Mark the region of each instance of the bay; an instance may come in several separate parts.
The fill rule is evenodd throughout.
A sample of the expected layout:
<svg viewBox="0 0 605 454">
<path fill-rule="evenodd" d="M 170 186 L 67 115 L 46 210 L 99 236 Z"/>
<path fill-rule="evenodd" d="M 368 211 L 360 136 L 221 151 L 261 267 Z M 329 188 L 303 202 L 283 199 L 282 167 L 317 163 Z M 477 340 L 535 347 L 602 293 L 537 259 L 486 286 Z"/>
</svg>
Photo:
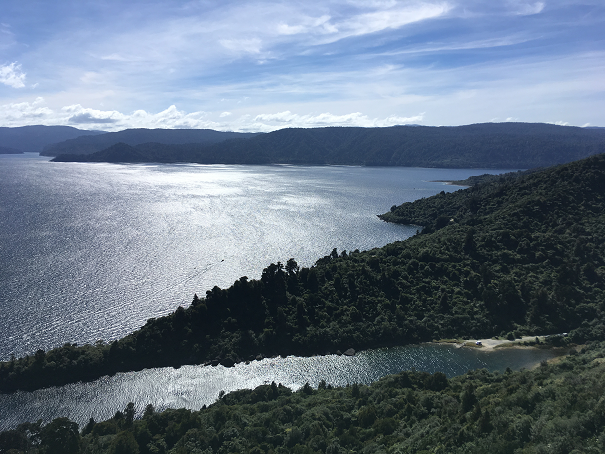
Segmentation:
<svg viewBox="0 0 605 454">
<path fill-rule="evenodd" d="M 370 350 L 361 352 L 352 357 L 332 355 L 309 357 L 268 358 L 247 364 L 241 363 L 231 368 L 206 366 L 184 366 L 178 369 L 168 368 L 149 369 L 137 372 L 120 373 L 88 383 L 78 383 L 30 392 L 22 392 L 0 395 L 0 430 L 12 429 L 22 422 L 41 420 L 46 423 L 57 417 L 68 417 L 83 427 L 91 416 L 97 421 L 109 419 L 119 410 L 123 410 L 132 401 L 139 417 L 147 404 L 152 404 L 157 411 L 172 408 L 183 408 L 197 410 L 216 401 L 221 391 L 228 392 L 240 389 L 250 389 L 263 384 L 280 383 L 295 390 L 307 383 L 316 388 L 321 379 L 336 387 L 354 383 L 369 384 L 387 375 L 413 369 L 433 373 L 440 371 L 451 377 L 479 368 L 503 372 L 508 367 L 514 370 L 531 367 L 556 355 L 553 350 L 507 348 L 484 352 L 474 348 L 457 348 L 451 345 L 433 344 L 421 344 L 401 347 Z"/>
<path fill-rule="evenodd" d="M 352 167 L 181 165 L 138 165 L 51 163 L 49 158 L 30 155 L 0 155 L 0 361 L 69 343 L 83 344 L 120 338 L 142 326 L 148 318 L 162 316 L 190 303 L 195 292 L 202 296 L 215 285 L 226 288 L 242 275 L 257 279 L 268 264 L 293 258 L 302 266 L 309 266 L 335 248 L 341 250 L 366 250 L 410 237 L 418 228 L 382 223 L 375 215 L 388 211 L 392 205 L 460 188 L 432 181 L 457 179 L 498 170 Z"/>
</svg>

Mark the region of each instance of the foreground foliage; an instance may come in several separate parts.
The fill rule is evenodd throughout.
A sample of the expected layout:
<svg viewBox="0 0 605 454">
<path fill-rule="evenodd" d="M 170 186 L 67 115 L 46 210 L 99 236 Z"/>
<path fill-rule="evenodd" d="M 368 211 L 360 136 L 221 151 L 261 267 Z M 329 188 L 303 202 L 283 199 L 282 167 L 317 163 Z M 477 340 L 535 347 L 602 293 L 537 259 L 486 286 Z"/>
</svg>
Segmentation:
<svg viewBox="0 0 605 454">
<path fill-rule="evenodd" d="M 605 340 L 605 190 L 605 154 L 527 175 L 511 175 L 450 194 L 444 193 L 394 208 L 382 218 L 389 221 L 426 226 L 419 236 L 365 252 L 339 253 L 335 250 L 311 268 L 299 268 L 294 260 L 268 266 L 259 281 L 242 277 L 228 289 L 212 288 L 203 299 L 195 296 L 189 309 L 180 307 L 169 316 L 149 320 L 139 331 L 109 344 L 79 346 L 71 345 L 0 364 L 0 390 L 30 389 L 82 380 L 90 380 L 109 373 L 153 367 L 213 362 L 228 365 L 260 355 L 302 355 L 402 344 L 448 338 L 534 335 L 570 332 L 569 341 Z"/>
<path fill-rule="evenodd" d="M 140 419 L 135 419 L 135 405 L 130 404 L 111 419 L 98 423 L 91 419 L 80 433 L 76 424 L 61 417 L 46 425 L 28 423 L 0 434 L 0 453 L 171 453 L 306 453 L 446 453 L 537 454 L 602 453 L 605 447 L 605 343 L 594 343 L 558 362 L 541 364 L 536 370 L 493 374 L 481 369 L 448 380 L 443 373 L 404 372 L 386 377 L 368 386 L 356 385 L 333 389 L 323 381 L 316 390 L 307 385 L 296 392 L 274 383 L 221 396 L 215 404 L 196 412 L 184 409 L 157 412 L 149 405 Z"/>
</svg>

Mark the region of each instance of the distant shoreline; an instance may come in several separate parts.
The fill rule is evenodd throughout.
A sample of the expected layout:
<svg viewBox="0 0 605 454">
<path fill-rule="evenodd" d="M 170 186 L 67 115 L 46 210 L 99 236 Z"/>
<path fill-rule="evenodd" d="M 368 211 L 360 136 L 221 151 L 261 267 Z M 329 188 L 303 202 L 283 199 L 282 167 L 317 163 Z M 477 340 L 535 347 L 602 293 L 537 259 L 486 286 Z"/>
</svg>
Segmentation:
<svg viewBox="0 0 605 454">
<path fill-rule="evenodd" d="M 488 338 L 484 339 L 464 340 L 457 339 L 453 340 L 442 340 L 432 342 L 438 344 L 452 345 L 453 343 L 458 348 L 464 348 L 462 347 L 472 348 L 482 352 L 492 351 L 498 348 L 555 348 L 555 346 L 547 342 L 547 336 L 526 336 L 513 340 Z M 534 343 L 531 345 L 523 345 L 526 343 L 530 343 Z M 535 342 L 538 338 L 539 343 Z"/>
<path fill-rule="evenodd" d="M 443 183 L 447 185 L 454 185 L 462 187 L 470 187 L 470 185 L 465 184 L 461 184 L 459 181 L 455 180 L 432 180 L 429 182 L 442 183 Z"/>
</svg>

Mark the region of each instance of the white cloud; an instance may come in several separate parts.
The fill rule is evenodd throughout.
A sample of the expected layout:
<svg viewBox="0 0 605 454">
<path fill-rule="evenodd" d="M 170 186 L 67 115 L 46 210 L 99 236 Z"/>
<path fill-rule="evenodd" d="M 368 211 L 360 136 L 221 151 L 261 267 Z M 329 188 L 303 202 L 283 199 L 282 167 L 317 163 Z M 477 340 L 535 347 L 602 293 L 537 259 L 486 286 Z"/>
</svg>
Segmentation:
<svg viewBox="0 0 605 454">
<path fill-rule="evenodd" d="M 150 113 L 144 110 L 137 110 L 127 114 L 114 110 L 101 110 L 84 107 L 78 104 L 66 106 L 56 110 L 46 107 L 44 98 L 38 98 L 32 102 L 14 103 L 0 106 L 0 123 L 7 126 L 21 126 L 30 124 L 69 125 L 84 129 L 98 129 L 110 131 L 116 131 L 128 128 L 204 129 L 211 129 L 227 131 L 256 131 L 267 132 L 289 127 L 305 128 L 334 126 L 382 127 L 423 122 L 424 113 L 408 117 L 393 115 L 383 118 L 376 118 L 357 112 L 338 115 L 327 112 L 316 114 L 301 114 L 285 111 L 252 115 L 243 113 L 234 119 L 231 112 L 211 114 L 203 111 L 187 112 L 180 110 L 174 105 L 157 113 Z"/>
<path fill-rule="evenodd" d="M 410 54 L 432 53 L 452 51 L 463 50 L 485 49 L 492 48 L 518 45 L 530 41 L 534 38 L 518 33 L 518 34 L 502 37 L 479 40 L 443 43 L 433 42 L 426 45 L 415 45 L 408 48 L 394 51 L 385 52 L 380 55 L 391 56 Z"/>
<path fill-rule="evenodd" d="M 260 131 L 269 131 L 287 127 L 307 128 L 314 127 L 339 126 L 378 127 L 383 127 L 421 122 L 424 114 L 420 114 L 412 117 L 404 117 L 393 115 L 383 119 L 371 118 L 359 112 L 357 112 L 341 115 L 335 115 L 328 112 L 315 115 L 311 114 L 305 115 L 296 114 L 289 111 L 284 111 L 279 113 L 269 114 L 260 114 L 255 116 L 251 124 Z M 246 125 L 246 130 L 250 127 Z"/>
<path fill-rule="evenodd" d="M 382 30 L 399 28 L 405 25 L 427 19 L 441 16 L 448 12 L 452 7 L 443 2 L 442 4 L 422 4 L 409 7 L 373 12 L 359 15 L 345 22 L 342 27 L 349 32 L 344 32 L 347 36 L 354 35 L 360 35 L 377 32 Z"/>
<path fill-rule="evenodd" d="M 0 82 L 8 86 L 15 88 L 22 88 L 26 86 L 24 82 L 26 74 L 22 72 L 20 64 L 14 62 L 8 65 L 0 66 Z"/>
<path fill-rule="evenodd" d="M 31 103 L 27 102 L 11 103 L 0 106 L 0 123 L 4 126 L 18 126 L 40 124 L 54 124 L 53 111 L 47 107 L 41 105 L 45 101 L 39 96 L 35 101 Z"/>
<path fill-rule="evenodd" d="M 155 114 L 140 110 L 127 114 L 114 110 L 101 110 L 83 107 L 79 104 L 70 105 L 54 110 L 44 105 L 46 101 L 40 97 L 32 102 L 11 103 L 0 106 L 0 124 L 13 127 L 36 124 L 53 125 L 69 125 L 84 129 L 98 129 L 114 131 L 130 128 L 202 128 L 223 129 L 228 126 L 209 120 L 206 112 L 197 112 L 187 113 L 179 110 L 173 105 L 166 109 Z"/>
<path fill-rule="evenodd" d="M 68 122 L 74 124 L 107 124 L 115 123 L 119 120 L 108 117 L 96 117 L 92 115 L 94 114 L 88 113 L 80 113 L 75 115 L 74 115 L 68 119 Z"/>
<path fill-rule="evenodd" d="M 545 8 L 545 3 L 541 2 L 537 2 L 533 4 L 526 3 L 519 5 L 517 10 L 516 10 L 515 14 L 520 15 L 530 15 L 539 14 Z"/>
<path fill-rule="evenodd" d="M 334 33 L 338 32 L 338 27 L 330 23 L 331 16 L 327 15 L 323 15 L 317 18 L 306 16 L 299 18 L 295 18 L 300 22 L 296 25 L 289 25 L 282 22 L 278 24 L 277 31 L 279 35 L 292 35 L 306 33 L 317 33 L 321 34 Z"/>
<path fill-rule="evenodd" d="M 321 44 L 332 43 L 348 37 L 365 35 L 391 29 L 397 29 L 409 24 L 428 19 L 436 18 L 444 15 L 452 9 L 451 5 L 445 2 L 435 3 L 422 2 L 400 6 L 394 2 L 375 2 L 363 5 L 365 10 L 372 9 L 372 11 L 349 15 L 345 15 L 341 18 L 328 15 L 323 15 L 319 17 L 314 17 L 303 15 L 293 15 L 290 23 L 280 22 L 276 28 L 278 35 L 299 35 L 303 34 L 315 36 L 316 40 L 306 44 Z"/>
<path fill-rule="evenodd" d="M 262 45 L 260 39 L 256 38 L 249 39 L 223 39 L 218 42 L 227 49 L 237 54 L 260 54 Z"/>
<path fill-rule="evenodd" d="M 117 53 L 112 53 L 112 54 L 101 56 L 100 59 L 103 60 L 113 61 L 126 62 L 131 61 L 131 59 L 125 57 Z"/>
</svg>

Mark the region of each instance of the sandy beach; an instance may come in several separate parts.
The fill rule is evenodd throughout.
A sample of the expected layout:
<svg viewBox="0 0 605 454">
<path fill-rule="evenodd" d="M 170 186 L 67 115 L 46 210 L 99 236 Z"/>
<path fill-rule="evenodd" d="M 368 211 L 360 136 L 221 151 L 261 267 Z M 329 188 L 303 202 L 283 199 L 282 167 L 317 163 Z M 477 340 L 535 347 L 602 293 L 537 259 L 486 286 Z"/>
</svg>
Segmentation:
<svg viewBox="0 0 605 454">
<path fill-rule="evenodd" d="M 455 343 L 458 348 L 463 347 L 477 348 L 478 350 L 489 351 L 499 347 L 514 347 L 519 348 L 528 346 L 523 345 L 524 342 L 535 342 L 537 336 L 526 336 L 512 341 L 505 339 L 495 339 L 491 338 L 483 339 L 473 339 L 457 342 L 440 342 L 443 343 Z M 538 336 L 541 343 L 544 342 L 544 336 Z M 480 346 L 476 342 L 481 342 Z"/>
</svg>

